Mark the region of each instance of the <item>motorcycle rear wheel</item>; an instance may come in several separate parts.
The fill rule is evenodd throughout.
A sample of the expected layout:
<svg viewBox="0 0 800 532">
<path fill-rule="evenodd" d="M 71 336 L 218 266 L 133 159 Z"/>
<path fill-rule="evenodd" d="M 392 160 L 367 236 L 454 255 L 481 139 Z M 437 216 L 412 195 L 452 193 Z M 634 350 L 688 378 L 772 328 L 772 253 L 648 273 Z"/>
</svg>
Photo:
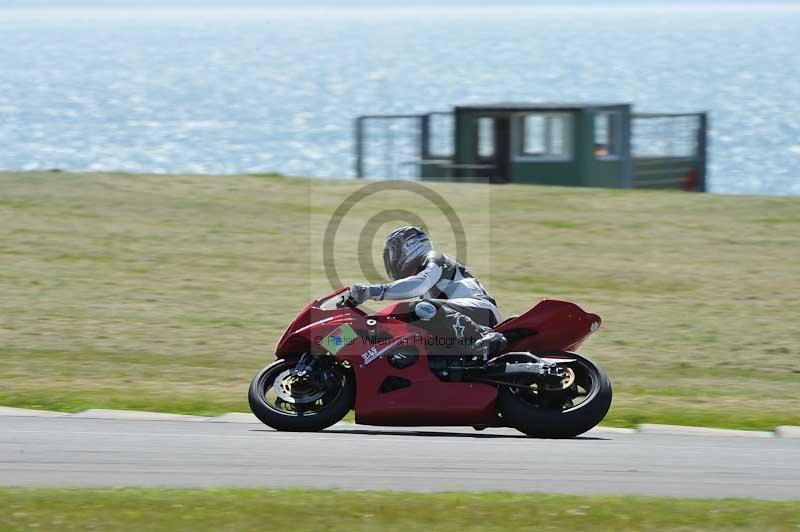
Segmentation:
<svg viewBox="0 0 800 532">
<path fill-rule="evenodd" d="M 587 358 L 575 353 L 560 351 L 540 354 L 536 356 L 572 359 L 576 361 L 562 364 L 572 370 L 574 381 L 568 389 L 557 391 L 549 391 L 523 379 L 514 384 L 530 385 L 530 388 L 504 386 L 499 390 L 498 403 L 501 414 L 506 423 L 529 436 L 540 438 L 571 438 L 586 432 L 600 423 L 609 410 L 612 400 L 612 388 L 610 380 L 604 370 Z M 581 401 L 577 405 L 573 402 L 580 397 Z"/>
<path fill-rule="evenodd" d="M 340 364 L 334 364 L 325 371 L 332 371 L 334 387 L 315 389 L 306 387 L 296 394 L 292 385 L 288 387 L 295 403 L 288 402 L 276 396 L 275 389 L 277 379 L 285 380 L 291 378 L 286 374 L 299 362 L 294 359 L 279 359 L 261 370 L 252 380 L 248 393 L 249 405 L 254 415 L 265 424 L 279 431 L 310 432 L 322 430 L 340 421 L 354 405 L 355 397 L 355 381 L 351 371 Z M 279 381 L 278 388 L 283 383 Z"/>
</svg>

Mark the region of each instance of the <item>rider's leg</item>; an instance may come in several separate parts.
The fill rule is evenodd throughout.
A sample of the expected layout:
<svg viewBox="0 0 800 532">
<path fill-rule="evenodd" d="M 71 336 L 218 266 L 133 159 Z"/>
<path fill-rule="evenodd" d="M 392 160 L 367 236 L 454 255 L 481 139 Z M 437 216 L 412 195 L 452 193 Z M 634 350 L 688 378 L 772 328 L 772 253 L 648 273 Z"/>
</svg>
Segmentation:
<svg viewBox="0 0 800 532">
<path fill-rule="evenodd" d="M 459 298 L 461 299 L 446 300 L 441 304 L 452 311 L 451 318 L 456 328 L 463 324 L 470 340 L 473 355 L 489 357 L 495 356 L 504 350 L 507 345 L 507 341 L 504 335 L 493 330 L 493 327 L 499 322 L 499 313 L 494 305 L 486 300 L 474 298 Z M 473 337 L 477 338 L 471 342 Z"/>
<path fill-rule="evenodd" d="M 454 339 L 457 347 L 462 347 L 461 351 L 469 356 L 493 356 L 503 350 L 507 344 L 505 337 L 491 328 L 497 321 L 498 314 L 496 309 L 489 301 L 463 298 L 454 300 L 425 299 L 410 303 L 409 310 L 415 319 L 421 321 L 420 325 L 437 337 L 447 340 Z"/>
</svg>

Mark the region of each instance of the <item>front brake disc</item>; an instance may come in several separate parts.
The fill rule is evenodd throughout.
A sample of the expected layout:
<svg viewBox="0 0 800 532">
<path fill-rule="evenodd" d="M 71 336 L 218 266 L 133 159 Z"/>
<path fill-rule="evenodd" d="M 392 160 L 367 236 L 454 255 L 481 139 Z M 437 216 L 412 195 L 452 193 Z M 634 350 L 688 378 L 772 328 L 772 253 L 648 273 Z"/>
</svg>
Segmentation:
<svg viewBox="0 0 800 532">
<path fill-rule="evenodd" d="M 320 389 L 309 384 L 306 379 L 299 379 L 291 375 L 291 369 L 287 369 L 279 374 L 275 379 L 273 383 L 273 389 L 278 398 L 288 403 L 295 404 L 303 404 L 312 403 L 322 398 L 326 394 L 326 389 Z"/>
</svg>

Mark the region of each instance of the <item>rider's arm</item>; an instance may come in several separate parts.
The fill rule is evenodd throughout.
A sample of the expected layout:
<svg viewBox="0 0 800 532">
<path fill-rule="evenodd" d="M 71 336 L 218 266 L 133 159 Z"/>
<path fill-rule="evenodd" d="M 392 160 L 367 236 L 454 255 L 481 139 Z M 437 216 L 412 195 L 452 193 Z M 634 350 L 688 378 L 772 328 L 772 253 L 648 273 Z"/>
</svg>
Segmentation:
<svg viewBox="0 0 800 532">
<path fill-rule="evenodd" d="M 369 294 L 372 299 L 384 299 L 391 300 L 408 299 L 421 296 L 433 288 L 436 283 L 440 281 L 443 271 L 442 266 L 435 261 L 429 260 L 422 271 L 415 275 L 398 280 L 394 282 L 382 285 L 371 285 Z"/>
</svg>

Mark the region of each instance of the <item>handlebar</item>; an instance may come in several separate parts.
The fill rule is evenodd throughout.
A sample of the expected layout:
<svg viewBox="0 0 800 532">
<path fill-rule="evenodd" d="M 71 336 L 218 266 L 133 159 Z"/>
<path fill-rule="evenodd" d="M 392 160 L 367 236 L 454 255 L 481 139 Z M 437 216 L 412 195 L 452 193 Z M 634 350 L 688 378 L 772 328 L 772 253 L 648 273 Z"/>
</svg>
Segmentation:
<svg viewBox="0 0 800 532">
<path fill-rule="evenodd" d="M 355 308 L 359 306 L 349 295 L 349 291 L 347 296 L 342 298 L 341 302 L 337 303 L 336 307 L 339 308 L 349 308 L 347 307 Z"/>
</svg>

